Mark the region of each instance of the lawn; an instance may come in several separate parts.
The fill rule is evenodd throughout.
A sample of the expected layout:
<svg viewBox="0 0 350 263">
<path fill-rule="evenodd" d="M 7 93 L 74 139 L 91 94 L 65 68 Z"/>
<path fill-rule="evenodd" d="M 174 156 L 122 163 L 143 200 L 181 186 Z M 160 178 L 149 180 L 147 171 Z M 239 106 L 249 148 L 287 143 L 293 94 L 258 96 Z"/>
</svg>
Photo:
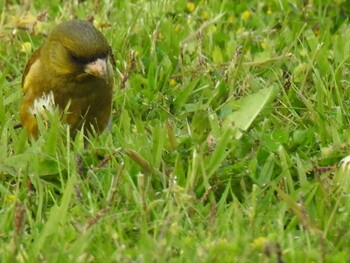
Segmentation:
<svg viewBox="0 0 350 263">
<path fill-rule="evenodd" d="M 0 262 L 350 262 L 350 160 L 343 158 L 350 154 L 350 22 L 350 6 L 346 0 L 302 1 L 273 0 L 259 1 L 189 1 L 185 0 L 51 1 L 5 1 L 0 12 L 0 220 Z M 72 139 L 67 125 L 60 122 L 58 113 L 52 117 L 49 127 L 42 125 L 39 140 L 29 139 L 24 129 L 14 129 L 19 120 L 19 109 L 22 96 L 21 83 L 24 67 L 34 50 L 41 46 L 51 29 L 59 23 L 73 18 L 89 19 L 105 35 L 113 49 L 116 66 L 111 127 L 99 136 L 91 133 L 86 139 L 81 131 Z"/>
</svg>

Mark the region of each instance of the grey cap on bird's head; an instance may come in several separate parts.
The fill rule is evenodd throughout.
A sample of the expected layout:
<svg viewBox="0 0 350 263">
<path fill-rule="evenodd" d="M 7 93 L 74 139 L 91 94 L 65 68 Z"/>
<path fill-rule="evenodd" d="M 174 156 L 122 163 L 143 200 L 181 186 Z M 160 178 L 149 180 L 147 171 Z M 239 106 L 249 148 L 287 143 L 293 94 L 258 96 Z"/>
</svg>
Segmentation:
<svg viewBox="0 0 350 263">
<path fill-rule="evenodd" d="M 104 35 L 89 22 L 84 20 L 76 19 L 63 22 L 54 28 L 49 35 L 48 40 L 55 40 L 60 41 L 67 50 L 71 51 L 74 56 L 81 61 L 86 62 L 92 61 L 98 58 L 102 58 L 107 57 L 111 49 Z"/>
</svg>

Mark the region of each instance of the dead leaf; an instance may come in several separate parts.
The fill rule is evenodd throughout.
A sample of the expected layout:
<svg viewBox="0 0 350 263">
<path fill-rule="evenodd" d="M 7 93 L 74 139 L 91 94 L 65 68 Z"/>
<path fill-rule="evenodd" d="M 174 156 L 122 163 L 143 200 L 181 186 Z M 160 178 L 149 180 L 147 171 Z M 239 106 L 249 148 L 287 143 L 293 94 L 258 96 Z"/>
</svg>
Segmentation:
<svg viewBox="0 0 350 263">
<path fill-rule="evenodd" d="M 35 16 L 31 14 L 27 14 L 25 15 L 20 17 L 16 17 L 16 15 L 13 19 L 13 23 L 15 27 L 15 28 L 29 31 L 30 34 L 34 33 L 34 29 L 36 24 L 37 24 L 38 20 L 37 21 L 37 16 Z"/>
</svg>

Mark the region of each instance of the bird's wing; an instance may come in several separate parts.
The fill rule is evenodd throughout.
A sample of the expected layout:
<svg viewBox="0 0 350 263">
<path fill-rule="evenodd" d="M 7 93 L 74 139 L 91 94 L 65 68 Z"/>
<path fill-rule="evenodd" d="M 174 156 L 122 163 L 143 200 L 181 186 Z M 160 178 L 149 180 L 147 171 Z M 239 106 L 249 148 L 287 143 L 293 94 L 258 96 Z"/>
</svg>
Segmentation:
<svg viewBox="0 0 350 263">
<path fill-rule="evenodd" d="M 22 88 L 24 93 L 26 93 L 27 88 L 27 84 L 25 87 L 25 80 L 29 72 L 31 67 L 40 57 L 40 51 L 41 49 L 39 48 L 34 52 L 29 60 L 26 65 L 25 68 L 22 79 L 22 84 L 21 82 Z"/>
</svg>

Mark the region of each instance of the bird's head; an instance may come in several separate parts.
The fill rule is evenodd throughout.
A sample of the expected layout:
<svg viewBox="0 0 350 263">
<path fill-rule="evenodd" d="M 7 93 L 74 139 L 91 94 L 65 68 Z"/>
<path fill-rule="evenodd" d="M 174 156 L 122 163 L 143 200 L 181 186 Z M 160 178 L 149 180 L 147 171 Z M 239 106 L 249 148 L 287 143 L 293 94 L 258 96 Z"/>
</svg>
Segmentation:
<svg viewBox="0 0 350 263">
<path fill-rule="evenodd" d="M 64 75 L 79 81 L 92 76 L 103 79 L 108 83 L 110 74 L 109 73 L 108 61 L 111 55 L 111 48 L 103 34 L 87 21 L 81 20 L 71 20 L 60 24 L 50 33 L 50 34 L 42 50 L 43 58 L 46 64 L 58 75 Z"/>
</svg>

